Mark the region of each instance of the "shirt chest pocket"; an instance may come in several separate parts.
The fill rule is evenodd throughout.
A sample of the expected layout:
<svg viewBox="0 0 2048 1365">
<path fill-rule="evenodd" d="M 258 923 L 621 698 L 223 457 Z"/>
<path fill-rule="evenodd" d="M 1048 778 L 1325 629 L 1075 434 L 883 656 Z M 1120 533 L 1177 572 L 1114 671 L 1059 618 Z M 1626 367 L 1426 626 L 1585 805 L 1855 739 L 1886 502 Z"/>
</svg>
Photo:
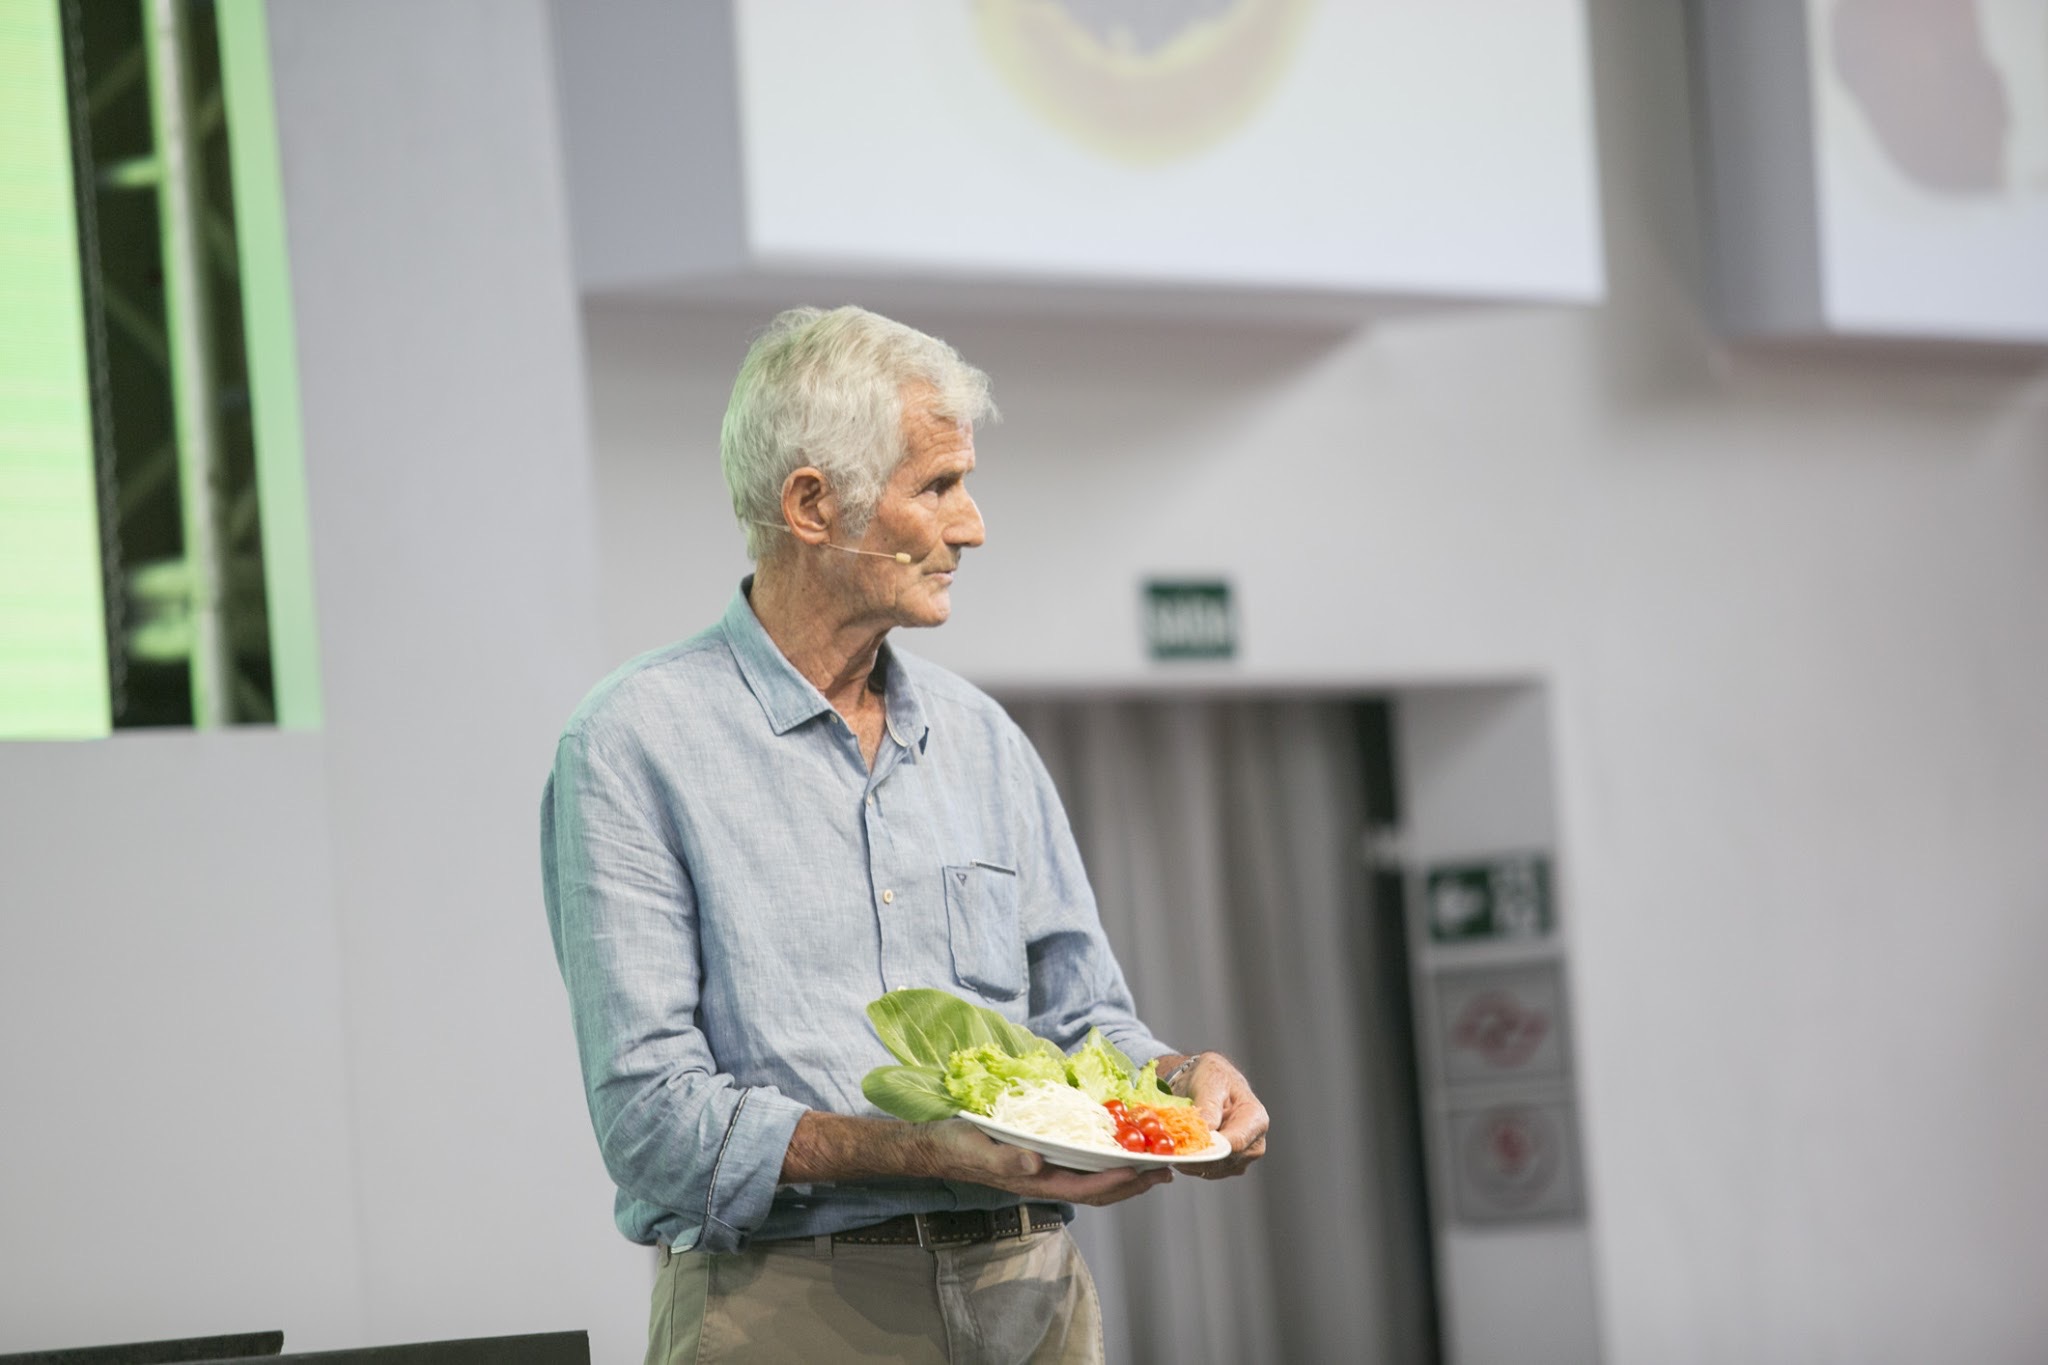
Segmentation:
<svg viewBox="0 0 2048 1365">
<path fill-rule="evenodd" d="M 1023 991 L 1026 983 L 1026 960 L 1020 920 L 1018 875 L 1013 869 L 979 861 L 944 867 L 942 871 L 955 976 L 963 984 L 993 999 L 1011 1000 Z"/>
</svg>

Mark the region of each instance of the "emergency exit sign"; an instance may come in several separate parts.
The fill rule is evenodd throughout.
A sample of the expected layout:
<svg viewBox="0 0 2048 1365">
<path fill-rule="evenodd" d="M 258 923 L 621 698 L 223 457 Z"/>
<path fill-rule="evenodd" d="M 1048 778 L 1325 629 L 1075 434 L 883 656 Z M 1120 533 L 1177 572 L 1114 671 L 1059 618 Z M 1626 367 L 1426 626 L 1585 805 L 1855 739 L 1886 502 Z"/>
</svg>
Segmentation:
<svg viewBox="0 0 2048 1365">
<path fill-rule="evenodd" d="M 1229 583 L 1217 580 L 1151 580 L 1145 586 L 1145 626 L 1152 659 L 1228 659 L 1235 655 L 1235 620 Z"/>
<path fill-rule="evenodd" d="M 1544 853 L 1505 854 L 1489 859 L 1429 866 L 1425 875 L 1429 934 L 1434 943 L 1451 943 L 1482 940 L 1534 940 L 1549 936 L 1555 925 L 1550 859 Z"/>
</svg>

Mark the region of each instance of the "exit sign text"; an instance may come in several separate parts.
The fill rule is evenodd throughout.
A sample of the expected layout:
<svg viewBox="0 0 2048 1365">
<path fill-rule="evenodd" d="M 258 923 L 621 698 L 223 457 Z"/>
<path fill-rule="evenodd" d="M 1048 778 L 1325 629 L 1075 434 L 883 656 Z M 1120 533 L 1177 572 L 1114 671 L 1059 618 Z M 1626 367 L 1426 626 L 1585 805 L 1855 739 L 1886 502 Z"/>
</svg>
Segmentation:
<svg viewBox="0 0 2048 1365">
<path fill-rule="evenodd" d="M 1146 584 L 1145 619 L 1148 645 L 1152 659 L 1229 659 L 1235 654 L 1235 622 L 1229 583 L 1213 581 L 1151 581 Z"/>
</svg>

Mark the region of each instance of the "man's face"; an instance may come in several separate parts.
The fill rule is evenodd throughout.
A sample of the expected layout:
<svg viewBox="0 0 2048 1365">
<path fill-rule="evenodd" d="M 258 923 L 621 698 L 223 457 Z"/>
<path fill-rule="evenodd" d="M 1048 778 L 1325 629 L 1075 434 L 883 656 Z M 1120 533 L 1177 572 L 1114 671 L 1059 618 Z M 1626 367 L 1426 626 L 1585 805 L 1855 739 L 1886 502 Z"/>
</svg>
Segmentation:
<svg viewBox="0 0 2048 1365">
<path fill-rule="evenodd" d="M 885 555 L 908 553 L 913 561 L 906 565 L 862 555 L 850 565 L 862 595 L 876 612 L 903 626 L 938 626 L 950 616 L 950 588 L 964 548 L 982 545 L 986 532 L 978 508 L 964 485 L 976 462 L 971 431 L 934 413 L 929 390 L 907 390 L 903 417 L 906 453 L 891 475 L 864 535 L 853 546 Z"/>
</svg>

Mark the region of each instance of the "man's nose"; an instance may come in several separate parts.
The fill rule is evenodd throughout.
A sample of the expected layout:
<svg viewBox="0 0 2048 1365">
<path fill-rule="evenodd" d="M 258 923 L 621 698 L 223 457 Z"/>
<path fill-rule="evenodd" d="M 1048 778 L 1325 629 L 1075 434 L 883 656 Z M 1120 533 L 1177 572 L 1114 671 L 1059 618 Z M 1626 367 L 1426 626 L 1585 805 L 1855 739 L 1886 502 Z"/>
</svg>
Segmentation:
<svg viewBox="0 0 2048 1365">
<path fill-rule="evenodd" d="M 948 543 L 961 547 L 978 547 L 985 542 L 985 523 L 973 498 L 968 495 L 964 515 L 956 519 L 946 537 Z"/>
</svg>

